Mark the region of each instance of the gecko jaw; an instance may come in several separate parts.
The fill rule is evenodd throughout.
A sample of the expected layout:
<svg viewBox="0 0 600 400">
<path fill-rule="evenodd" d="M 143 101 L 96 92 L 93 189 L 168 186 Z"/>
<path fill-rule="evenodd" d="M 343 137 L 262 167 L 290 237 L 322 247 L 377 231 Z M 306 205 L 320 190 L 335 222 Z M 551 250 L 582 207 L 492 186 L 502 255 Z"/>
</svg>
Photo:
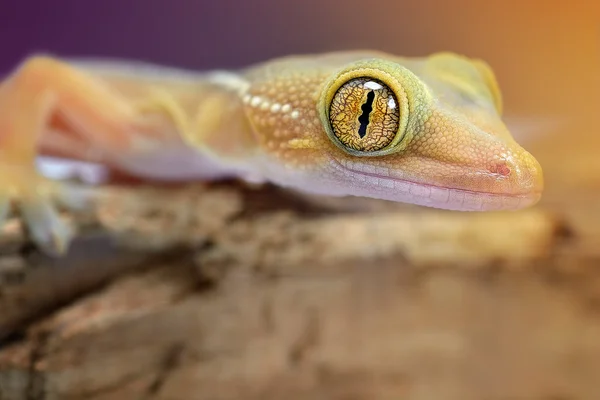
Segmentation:
<svg viewBox="0 0 600 400">
<path fill-rule="evenodd" d="M 538 202 L 541 197 L 541 191 L 535 191 L 527 193 L 494 193 L 439 186 L 415 182 L 368 172 L 357 171 L 346 166 L 336 160 L 332 160 L 331 164 L 337 172 L 353 182 L 351 191 L 347 194 L 415 204 L 442 209 L 460 211 L 485 211 L 516 210 L 531 206 Z"/>
</svg>

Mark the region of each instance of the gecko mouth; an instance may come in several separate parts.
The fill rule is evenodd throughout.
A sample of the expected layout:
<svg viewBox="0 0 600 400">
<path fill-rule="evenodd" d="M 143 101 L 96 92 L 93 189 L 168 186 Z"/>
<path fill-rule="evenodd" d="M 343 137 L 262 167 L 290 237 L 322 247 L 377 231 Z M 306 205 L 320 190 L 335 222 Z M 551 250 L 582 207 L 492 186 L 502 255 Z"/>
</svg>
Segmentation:
<svg viewBox="0 0 600 400">
<path fill-rule="evenodd" d="M 361 196 L 409 203 L 436 208 L 461 211 L 483 211 L 506 210 L 518 210 L 533 205 L 538 202 L 541 197 L 541 192 L 533 192 L 512 194 L 508 193 L 493 193 L 446 187 L 429 184 L 420 183 L 408 180 L 386 176 L 370 172 L 359 171 L 344 165 L 337 160 L 333 159 L 331 165 L 346 177 L 350 176 L 354 183 L 353 189 L 359 189 L 357 195 Z"/>
</svg>

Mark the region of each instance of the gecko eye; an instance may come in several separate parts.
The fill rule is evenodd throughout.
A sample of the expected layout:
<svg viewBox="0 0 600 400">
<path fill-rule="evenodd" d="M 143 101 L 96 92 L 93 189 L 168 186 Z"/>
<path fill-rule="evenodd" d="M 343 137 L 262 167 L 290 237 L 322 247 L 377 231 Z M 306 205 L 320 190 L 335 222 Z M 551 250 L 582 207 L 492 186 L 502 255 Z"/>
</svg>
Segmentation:
<svg viewBox="0 0 600 400">
<path fill-rule="evenodd" d="M 361 152 L 373 152 L 383 149 L 391 143 L 398 133 L 400 116 L 400 109 L 396 96 L 390 88 L 379 80 L 367 77 L 360 77 L 349 80 L 338 89 L 332 100 L 329 111 L 329 120 L 335 137 L 346 147 Z"/>
</svg>

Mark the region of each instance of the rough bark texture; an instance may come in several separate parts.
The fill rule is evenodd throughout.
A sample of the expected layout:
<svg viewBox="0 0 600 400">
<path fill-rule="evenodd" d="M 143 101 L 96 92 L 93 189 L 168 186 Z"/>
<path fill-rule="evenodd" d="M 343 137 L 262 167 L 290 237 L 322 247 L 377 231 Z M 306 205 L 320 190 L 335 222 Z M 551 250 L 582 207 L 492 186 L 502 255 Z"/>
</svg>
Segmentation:
<svg viewBox="0 0 600 400">
<path fill-rule="evenodd" d="M 17 221 L 5 227 L 0 260 L 0 400 L 103 399 L 369 399 L 541 399 L 597 399 L 600 392 L 600 222 L 598 207 L 591 204 L 564 210 L 549 206 L 514 213 L 461 214 L 367 201 L 370 212 L 333 211 L 333 205 L 317 205 L 273 189 L 247 190 L 231 184 L 208 187 L 113 190 L 94 212 L 70 217 L 82 231 L 66 259 L 55 260 L 36 253 L 19 233 Z"/>
</svg>

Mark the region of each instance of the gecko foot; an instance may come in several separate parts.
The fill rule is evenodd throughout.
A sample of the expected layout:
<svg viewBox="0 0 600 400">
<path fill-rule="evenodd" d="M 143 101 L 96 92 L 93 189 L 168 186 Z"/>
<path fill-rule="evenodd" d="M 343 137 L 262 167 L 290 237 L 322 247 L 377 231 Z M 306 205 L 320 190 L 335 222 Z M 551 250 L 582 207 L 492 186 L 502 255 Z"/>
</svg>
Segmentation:
<svg viewBox="0 0 600 400">
<path fill-rule="evenodd" d="M 65 253 L 75 233 L 74 229 L 59 216 L 58 206 L 67 209 L 76 210 L 85 208 L 90 204 L 91 196 L 91 190 L 35 176 L 34 181 L 28 180 L 26 186 L 22 180 L 19 184 L 6 186 L 9 190 L 3 190 L 0 196 L 0 225 L 8 218 L 11 200 L 20 214 L 25 228 L 36 246 L 46 253 L 54 255 L 60 255 Z"/>
</svg>

